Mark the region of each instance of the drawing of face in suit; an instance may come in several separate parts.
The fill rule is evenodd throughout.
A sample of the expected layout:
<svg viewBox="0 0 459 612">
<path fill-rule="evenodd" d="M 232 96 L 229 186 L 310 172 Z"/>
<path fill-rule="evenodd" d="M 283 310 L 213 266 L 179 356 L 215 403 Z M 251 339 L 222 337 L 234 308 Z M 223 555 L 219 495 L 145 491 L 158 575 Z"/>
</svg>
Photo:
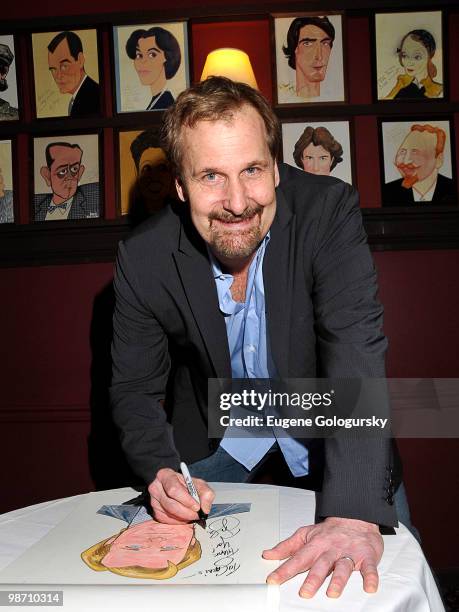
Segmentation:
<svg viewBox="0 0 459 612">
<path fill-rule="evenodd" d="M 343 160 L 343 149 L 340 143 L 336 141 L 332 134 L 324 127 L 313 128 L 312 126 L 307 126 L 295 145 L 293 156 L 297 166 L 310 173 L 321 175 L 330 175 L 331 171 Z"/>
<path fill-rule="evenodd" d="M 160 94 L 166 87 L 168 80 L 174 77 L 181 63 L 181 54 L 178 42 L 173 34 L 160 26 L 147 30 L 141 29 L 133 31 L 126 43 L 126 52 L 129 58 L 132 59 L 141 84 L 150 87 L 153 99 Z M 159 107 L 154 107 L 151 102 L 148 108 L 166 108 L 173 103 L 172 93 L 166 92 L 169 94 Z"/>
<path fill-rule="evenodd" d="M 8 45 L 4 44 L 0 44 L 0 92 L 6 91 L 8 87 L 7 78 L 8 73 L 11 65 L 13 61 L 14 57 Z"/>
<path fill-rule="evenodd" d="M 52 203 L 59 205 L 73 197 L 77 190 L 79 182 L 84 172 L 85 168 L 81 163 L 83 151 L 77 144 L 73 145 L 63 142 L 59 143 L 50 143 L 46 148 L 45 152 L 47 165 L 40 168 L 40 173 L 49 188 L 53 191 Z"/>
<path fill-rule="evenodd" d="M 55 82 L 59 89 L 60 93 L 68 93 L 73 94 L 78 88 L 85 75 L 84 66 L 85 61 L 81 39 L 73 32 L 61 32 L 52 40 L 48 46 L 48 65 Z"/>
<path fill-rule="evenodd" d="M 397 151 L 394 162 L 403 179 L 402 187 L 410 188 L 417 183 L 424 181 L 430 177 L 434 180 L 436 178 L 439 169 L 443 163 L 443 153 L 446 137 L 444 130 L 428 125 L 413 125 L 410 132 L 405 138 Z"/>
</svg>

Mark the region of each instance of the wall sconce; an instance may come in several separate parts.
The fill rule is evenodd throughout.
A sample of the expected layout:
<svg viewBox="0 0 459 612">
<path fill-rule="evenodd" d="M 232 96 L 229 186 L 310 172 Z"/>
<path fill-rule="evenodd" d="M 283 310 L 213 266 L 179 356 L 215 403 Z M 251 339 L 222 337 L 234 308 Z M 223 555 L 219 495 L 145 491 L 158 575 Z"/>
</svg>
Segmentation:
<svg viewBox="0 0 459 612">
<path fill-rule="evenodd" d="M 220 48 L 210 52 L 207 57 L 201 77 L 201 82 L 210 76 L 223 76 L 233 80 L 245 83 L 258 90 L 258 88 L 256 80 L 249 57 L 244 51 L 232 48 Z"/>
</svg>

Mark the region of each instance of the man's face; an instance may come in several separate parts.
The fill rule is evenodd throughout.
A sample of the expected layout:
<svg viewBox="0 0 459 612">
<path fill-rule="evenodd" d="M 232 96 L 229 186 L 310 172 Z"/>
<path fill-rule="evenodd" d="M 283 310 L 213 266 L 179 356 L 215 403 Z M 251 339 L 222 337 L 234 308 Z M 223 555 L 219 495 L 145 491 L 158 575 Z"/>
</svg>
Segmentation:
<svg viewBox="0 0 459 612">
<path fill-rule="evenodd" d="M 315 145 L 311 142 L 304 150 L 302 156 L 303 169 L 308 172 L 318 175 L 329 175 L 331 170 L 332 158 L 330 153 L 321 145 Z"/>
<path fill-rule="evenodd" d="M 432 174 L 434 170 L 440 168 L 443 162 L 443 154 L 436 156 L 435 151 L 437 136 L 429 132 L 411 131 L 405 139 L 396 153 L 395 164 L 400 173 L 404 179 L 402 184 L 406 187 L 410 187 L 426 178 Z"/>
<path fill-rule="evenodd" d="M 164 203 L 165 198 L 170 195 L 172 184 L 172 178 L 171 171 L 164 152 L 161 148 L 153 147 L 147 149 L 143 152 L 139 161 L 138 176 L 138 185 L 145 204 L 150 212 L 159 209 Z"/>
<path fill-rule="evenodd" d="M 47 184 L 52 190 L 55 202 L 63 202 L 74 196 L 78 187 L 78 183 L 85 169 L 81 164 L 82 152 L 79 148 L 74 148 L 58 145 L 50 147 L 50 153 L 53 160 L 51 168 L 43 167 L 41 173 Z"/>
<path fill-rule="evenodd" d="M 155 83 L 159 77 L 165 76 L 165 62 L 166 60 L 164 52 L 158 47 L 155 36 L 151 36 L 146 38 L 140 38 L 137 43 L 136 54 L 134 61 L 134 66 L 138 74 L 140 80 L 143 85 L 151 85 Z"/>
<path fill-rule="evenodd" d="M 147 521 L 127 529 L 118 536 L 113 538 L 106 543 L 110 548 L 109 552 L 103 557 L 102 564 L 109 568 L 137 566 L 153 569 L 167 568 L 170 561 L 177 566 L 184 558 L 190 544 L 194 539 L 194 530 L 193 525 L 170 525 L 158 523 L 154 521 Z"/>
<path fill-rule="evenodd" d="M 63 39 L 57 46 L 53 54 L 48 51 L 48 65 L 54 79 L 59 89 L 60 93 L 74 93 L 78 87 L 84 75 L 84 57 L 81 51 L 78 55 L 77 59 L 73 58 L 70 52 L 67 40 Z"/>
<path fill-rule="evenodd" d="M 333 42 L 331 38 L 320 28 L 314 25 L 308 24 L 300 29 L 298 44 L 295 51 L 295 59 L 296 71 L 303 73 L 306 81 L 313 83 L 320 82 L 324 80 L 331 51 Z"/>
<path fill-rule="evenodd" d="M 178 195 L 183 201 L 188 198 L 192 220 L 197 230 L 217 258 L 226 265 L 243 263 L 251 257 L 271 226 L 276 210 L 275 188 L 279 181 L 277 165 L 270 154 L 264 122 L 254 107 L 246 105 L 233 114 L 232 120 L 200 121 L 192 128 L 186 127 L 182 129 L 181 147 L 184 152 L 182 168 L 183 183 L 176 181 Z"/>
</svg>

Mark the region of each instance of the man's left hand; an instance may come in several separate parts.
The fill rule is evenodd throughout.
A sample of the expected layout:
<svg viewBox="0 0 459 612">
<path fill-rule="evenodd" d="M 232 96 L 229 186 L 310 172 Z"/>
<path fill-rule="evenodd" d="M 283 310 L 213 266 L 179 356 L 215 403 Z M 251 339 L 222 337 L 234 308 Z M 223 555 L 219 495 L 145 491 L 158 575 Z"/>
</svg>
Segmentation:
<svg viewBox="0 0 459 612">
<path fill-rule="evenodd" d="M 327 590 L 327 596 L 335 598 L 340 596 L 354 570 L 359 571 L 363 578 L 363 588 L 369 594 L 377 591 L 379 580 L 377 566 L 382 556 L 384 545 L 377 525 L 358 520 L 333 517 L 328 517 L 321 523 L 300 528 L 290 537 L 274 547 L 263 552 L 263 558 L 273 560 L 289 559 L 267 577 L 267 584 L 281 584 L 298 574 L 310 570 L 299 591 L 300 596 L 310 598 L 314 596 L 329 574 L 332 574 Z"/>
</svg>

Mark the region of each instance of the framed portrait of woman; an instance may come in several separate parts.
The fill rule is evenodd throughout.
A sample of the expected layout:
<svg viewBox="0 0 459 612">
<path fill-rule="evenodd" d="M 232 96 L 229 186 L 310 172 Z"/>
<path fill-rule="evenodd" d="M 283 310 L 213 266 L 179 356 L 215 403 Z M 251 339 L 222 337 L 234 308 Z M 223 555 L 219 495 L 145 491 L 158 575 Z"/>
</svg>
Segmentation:
<svg viewBox="0 0 459 612">
<path fill-rule="evenodd" d="M 444 42 L 441 11 L 428 11 L 424 12 L 390 13 L 376 13 L 375 18 L 375 50 L 377 79 L 376 84 L 376 100 L 400 100 L 409 101 L 445 98 L 444 65 L 443 52 Z"/>
<path fill-rule="evenodd" d="M 276 104 L 303 104 L 321 102 L 342 102 L 346 100 L 343 52 L 343 27 L 341 14 L 323 14 L 310 13 L 297 16 L 274 16 L 273 23 L 275 46 L 276 76 Z"/>
<path fill-rule="evenodd" d="M 118 26 L 113 27 L 116 109 L 118 113 L 163 110 L 171 106 L 178 94 L 189 86 L 189 75 L 187 37 L 187 22 L 169 22 L 167 23 Z"/>
</svg>

